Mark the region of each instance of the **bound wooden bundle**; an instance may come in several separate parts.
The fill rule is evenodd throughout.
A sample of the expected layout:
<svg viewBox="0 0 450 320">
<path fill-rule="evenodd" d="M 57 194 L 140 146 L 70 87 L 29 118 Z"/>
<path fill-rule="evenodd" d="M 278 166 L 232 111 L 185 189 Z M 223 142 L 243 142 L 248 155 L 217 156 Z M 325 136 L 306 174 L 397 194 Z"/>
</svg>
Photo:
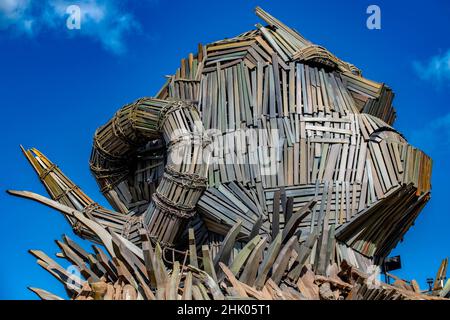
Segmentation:
<svg viewBox="0 0 450 320">
<path fill-rule="evenodd" d="M 91 154 L 90 164 L 91 170 L 97 178 L 97 180 L 102 192 L 111 203 L 116 210 L 125 213 L 129 211 L 134 198 L 130 196 L 129 184 L 120 184 L 131 175 L 135 175 L 139 169 L 131 172 L 133 158 L 136 154 L 136 149 L 142 146 L 145 152 L 150 150 L 156 153 L 156 159 L 160 161 L 152 162 L 151 173 L 147 173 L 154 179 L 152 182 L 157 183 L 161 174 L 161 168 L 157 168 L 158 164 L 163 165 L 161 157 L 161 144 L 156 141 L 161 138 L 158 132 L 158 122 L 160 118 L 160 113 L 162 109 L 167 104 L 162 101 L 154 99 L 141 99 L 132 104 L 126 106 L 117 112 L 113 119 L 96 131 L 94 138 L 94 147 Z M 150 141 L 149 145 L 146 141 Z M 142 200 L 142 196 L 138 199 Z"/>
<path fill-rule="evenodd" d="M 21 147 L 24 154 L 36 172 L 52 199 L 65 206 L 81 211 L 86 216 L 93 220 L 98 221 L 120 235 L 124 232 L 125 227 L 133 217 L 133 213 L 125 215 L 107 209 L 97 204 L 90 198 L 66 176 L 62 172 L 62 171 L 43 154 L 35 148 L 28 150 Z M 77 234 L 84 238 L 88 239 L 92 241 L 99 242 L 99 240 L 91 230 L 83 226 L 78 220 L 67 214 L 65 216 Z"/>
</svg>

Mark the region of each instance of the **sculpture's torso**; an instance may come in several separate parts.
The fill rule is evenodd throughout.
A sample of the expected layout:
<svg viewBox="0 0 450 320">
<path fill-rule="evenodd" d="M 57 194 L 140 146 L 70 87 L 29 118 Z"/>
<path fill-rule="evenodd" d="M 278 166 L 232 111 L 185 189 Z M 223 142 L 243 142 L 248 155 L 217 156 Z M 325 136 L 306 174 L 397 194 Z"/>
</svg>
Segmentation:
<svg viewBox="0 0 450 320">
<path fill-rule="evenodd" d="M 199 53 L 182 60 L 181 66 L 155 97 L 162 100 L 178 100 L 189 102 L 198 110 L 202 128 L 200 135 L 208 136 L 211 142 L 205 149 L 194 151 L 188 146 L 171 152 L 171 156 L 206 161 L 205 173 L 207 188 L 198 199 L 192 200 L 199 215 L 193 222 L 203 241 L 214 240 L 216 234 L 225 234 L 238 219 L 242 220 L 243 234 L 250 234 L 255 223 L 261 220 L 260 233 L 270 234 L 275 222 L 282 229 L 286 219 L 313 199 L 318 201 L 311 212 L 300 221 L 299 229 L 303 238 L 316 231 L 326 235 L 330 254 L 342 259 L 355 254 L 353 250 L 369 258 L 381 258 L 387 255 L 410 225 L 428 198 L 430 159 L 420 151 L 408 145 L 404 138 L 390 126 L 395 119 L 395 112 L 392 106 L 393 92 L 384 85 L 363 78 L 357 68 L 340 60 L 323 48 L 316 46 L 277 21 L 272 21 L 271 26 L 262 27 L 234 38 L 199 47 Z M 147 145 L 138 148 L 126 171 L 118 172 L 115 180 L 103 191 L 115 208 L 124 212 L 131 210 L 140 213 L 144 212 L 152 201 L 151 196 L 158 187 L 168 162 L 167 156 L 168 150 L 160 141 L 152 139 Z M 174 116 L 165 134 L 182 124 Z M 161 192 L 168 199 L 176 196 L 170 186 Z M 189 170 L 185 161 L 179 171 L 197 173 L 195 165 Z M 97 174 L 100 186 L 106 186 L 104 178 Z"/>
</svg>

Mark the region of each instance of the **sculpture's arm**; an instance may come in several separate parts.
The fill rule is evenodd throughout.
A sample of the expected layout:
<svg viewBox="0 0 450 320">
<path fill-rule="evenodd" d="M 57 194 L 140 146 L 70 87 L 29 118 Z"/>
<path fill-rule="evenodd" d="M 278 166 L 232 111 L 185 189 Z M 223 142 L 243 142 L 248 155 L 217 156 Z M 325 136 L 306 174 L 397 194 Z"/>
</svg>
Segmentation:
<svg viewBox="0 0 450 320">
<path fill-rule="evenodd" d="M 122 234 L 125 227 L 133 218 L 133 216 L 124 214 L 106 209 L 95 202 L 88 196 L 70 179 L 61 171 L 59 167 L 38 150 L 34 148 L 27 150 L 21 147 L 24 154 L 37 174 L 42 184 L 43 184 L 52 200 L 56 201 L 65 206 L 80 211 L 86 218 L 98 223 L 114 232 L 118 234 Z M 75 233 L 84 238 L 97 242 L 99 240 L 95 233 L 94 233 L 82 223 L 75 216 L 64 213 L 66 218 L 74 230 Z"/>
<path fill-rule="evenodd" d="M 187 221 L 193 214 L 198 200 L 206 186 L 206 181 L 208 157 L 206 153 L 204 133 L 199 114 L 195 107 L 181 101 L 172 101 L 144 98 L 119 110 L 113 118 L 96 132 L 91 159 L 91 169 L 105 195 L 122 213 L 109 210 L 97 204 L 67 177 L 59 168 L 37 149 L 22 150 L 53 200 L 83 213 L 85 217 L 125 237 L 133 242 L 139 242 L 139 229 L 145 226 L 154 238 L 169 244 L 173 244 Z M 156 191 L 152 196 L 152 203 L 143 216 L 137 216 L 134 212 L 130 212 L 114 195 L 114 189 L 121 180 L 127 177 L 128 162 L 132 161 L 138 149 L 155 139 L 161 139 L 165 142 L 167 155 L 165 172 Z M 98 241 L 97 236 L 73 216 L 65 215 L 75 232 L 83 238 Z"/>
<path fill-rule="evenodd" d="M 157 139 L 163 139 L 166 149 L 166 164 L 163 176 L 156 191 L 152 196 L 152 201 L 144 217 L 144 223 L 149 230 L 151 236 L 167 244 L 173 244 L 187 221 L 194 213 L 195 206 L 206 186 L 208 156 L 205 148 L 207 140 L 205 136 L 199 113 L 194 106 L 182 101 L 170 101 L 148 98 L 143 98 L 119 110 L 109 122 L 96 131 L 94 139 L 94 144 L 91 157 L 91 169 L 104 194 L 116 208 L 123 211 L 128 210 L 116 195 L 115 188 L 127 175 L 130 161 L 134 161 L 138 150 L 150 142 Z"/>
</svg>

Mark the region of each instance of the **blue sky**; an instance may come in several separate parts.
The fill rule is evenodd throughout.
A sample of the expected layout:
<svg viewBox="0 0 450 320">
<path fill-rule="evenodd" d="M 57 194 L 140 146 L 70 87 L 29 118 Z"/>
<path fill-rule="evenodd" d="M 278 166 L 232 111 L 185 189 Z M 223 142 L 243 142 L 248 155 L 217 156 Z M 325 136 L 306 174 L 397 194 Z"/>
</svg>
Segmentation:
<svg viewBox="0 0 450 320">
<path fill-rule="evenodd" d="M 88 194 L 103 205 L 107 205 L 89 172 L 88 163 L 93 133 L 97 127 L 107 121 L 118 108 L 140 97 L 154 95 L 164 82 L 164 75 L 175 73 L 180 60 L 195 50 L 199 42 L 206 43 L 232 36 L 251 29 L 259 20 L 252 11 L 258 4 L 282 21 L 301 32 L 306 38 L 324 46 L 341 58 L 358 66 L 367 78 L 387 83 L 396 93 L 395 104 L 398 114 L 396 126 L 412 144 L 426 151 L 434 159 L 432 199 L 393 253 L 402 255 L 403 269 L 394 273 L 406 279 L 417 279 L 422 288 L 426 288 L 426 278 L 434 277 L 442 259 L 450 255 L 450 213 L 447 208 L 450 176 L 450 93 L 450 40 L 448 36 L 450 5 L 448 1 L 428 1 L 415 4 L 399 1 L 178 1 L 150 0 L 146 1 L 58 0 L 29 1 L 25 0 L 0 0 L 0 106 L 3 136 L 1 140 L 0 189 L 22 189 L 47 194 L 18 148 L 19 144 L 40 149 L 51 159 Z M 57 212 L 33 202 L 8 196 L 2 191 L 0 195 L 0 233 L 1 253 L 0 276 L 0 299 L 35 299 L 26 286 L 41 287 L 64 297 L 63 287 L 35 263 L 35 259 L 27 253 L 27 249 L 41 249 L 53 257 L 58 248 L 53 241 L 65 233 L 75 238 L 65 220 Z M 65 8 L 72 4 L 79 4 L 82 11 L 81 30 L 67 30 Z M 381 30 L 369 30 L 366 26 L 366 8 L 373 3 L 381 8 Z"/>
</svg>

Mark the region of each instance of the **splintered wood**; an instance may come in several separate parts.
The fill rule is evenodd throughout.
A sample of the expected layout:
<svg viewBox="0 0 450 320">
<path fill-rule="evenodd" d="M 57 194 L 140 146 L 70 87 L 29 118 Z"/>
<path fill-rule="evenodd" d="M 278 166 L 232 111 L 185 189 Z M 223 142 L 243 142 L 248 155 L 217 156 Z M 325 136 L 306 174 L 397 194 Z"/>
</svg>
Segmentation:
<svg viewBox="0 0 450 320">
<path fill-rule="evenodd" d="M 30 250 L 31 254 L 37 258 L 38 264 L 59 280 L 65 287 L 71 300 L 201 300 L 246 299 L 269 300 L 342 300 L 371 299 L 407 300 L 412 299 L 433 300 L 442 299 L 443 295 L 431 295 L 423 294 L 418 287 L 399 279 L 392 285 L 378 282 L 374 275 L 365 274 L 343 261 L 339 267 L 336 263 L 329 265 L 324 275 L 314 274 L 312 264 L 305 264 L 305 252 L 298 245 L 297 235 L 283 241 L 281 233 L 271 241 L 258 235 L 251 239 L 245 247 L 236 254 L 231 254 L 241 225 L 238 223 L 231 229 L 214 258 L 211 255 L 210 246 L 206 245 L 198 252 L 199 247 L 194 247 L 184 252 L 163 249 L 157 242 L 154 247 L 145 229 L 140 229 L 141 248 L 135 246 L 119 235 L 113 234 L 108 239 L 112 244 L 112 251 L 108 251 L 109 257 L 101 248 L 94 245 L 92 254 L 86 251 L 65 235 L 57 244 L 62 250 L 58 257 L 66 259 L 76 266 L 79 274 L 71 273 L 41 251 Z M 61 300 L 62 298 L 47 291 L 30 287 L 42 300 Z M 288 271 L 299 269 L 298 274 Z"/>
<path fill-rule="evenodd" d="M 182 59 L 180 67 L 153 98 L 142 98 L 121 108 L 112 119 L 96 131 L 90 161 L 90 168 L 102 192 L 115 211 L 103 208 L 86 195 L 44 155 L 36 149 L 22 150 L 50 194 L 50 199 L 26 191 L 10 191 L 11 194 L 36 200 L 63 213 L 79 236 L 104 246 L 106 252 L 96 245 L 90 254 L 67 237 L 57 243 L 62 251 L 57 256 L 68 260 L 78 268 L 80 276 L 73 276 L 42 252 L 32 251 L 41 266 L 65 284 L 71 299 L 220 299 L 243 298 L 266 299 L 429 299 L 448 295 L 449 283 L 435 282 L 434 297 L 422 294 L 415 281 L 408 283 L 402 280 L 392 286 L 374 281 L 371 272 L 380 265 L 413 223 L 430 197 L 431 158 L 409 144 L 392 126 L 397 115 L 392 105 L 394 94 L 387 85 L 363 78 L 359 68 L 341 60 L 326 49 L 311 42 L 258 7 L 255 12 L 266 24 L 232 38 L 198 46 L 198 52 Z M 60 299 L 54 295 L 41 289 L 29 288 L 43 299 Z M 446 264 L 437 276 L 442 278 Z"/>
</svg>

